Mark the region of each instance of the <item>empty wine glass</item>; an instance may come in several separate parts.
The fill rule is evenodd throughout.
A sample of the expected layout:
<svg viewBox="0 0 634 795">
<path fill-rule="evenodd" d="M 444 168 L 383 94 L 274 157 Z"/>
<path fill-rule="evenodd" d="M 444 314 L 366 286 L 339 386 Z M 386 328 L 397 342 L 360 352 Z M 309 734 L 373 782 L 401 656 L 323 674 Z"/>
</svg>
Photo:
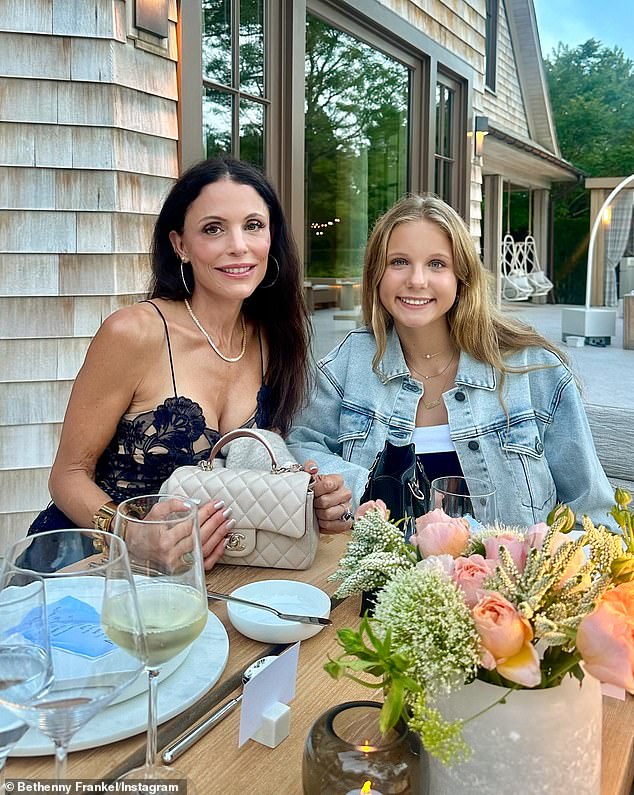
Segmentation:
<svg viewBox="0 0 634 795">
<path fill-rule="evenodd" d="M 454 517 L 462 517 L 473 520 L 482 525 L 493 524 L 496 520 L 497 515 L 496 506 L 496 490 L 490 483 L 481 479 L 456 476 L 435 478 L 431 483 L 430 500 L 432 509 L 442 508 L 447 515 Z"/>
<path fill-rule="evenodd" d="M 208 614 L 204 569 L 199 534 L 197 505 L 186 499 L 164 495 L 149 495 L 124 501 L 118 507 L 115 519 L 115 532 L 125 538 L 135 576 L 135 583 L 146 646 L 146 654 L 143 658 L 149 681 L 148 730 L 145 765 L 124 774 L 123 779 L 185 779 L 185 775 L 171 767 L 161 765 L 157 759 L 157 680 L 161 664 L 173 658 L 194 641 L 205 627 Z M 104 626 L 109 636 L 118 643 L 125 646 L 129 630 L 127 614 L 113 598 L 104 613 Z"/>
<path fill-rule="evenodd" d="M 19 580 L 15 582 L 15 575 L 13 571 L 0 580 L 0 698 L 12 698 L 30 689 L 34 695 L 45 689 L 51 678 L 50 659 L 46 622 L 44 588 L 42 580 L 36 577 L 19 574 Z M 4 793 L 5 761 L 12 748 L 27 730 L 28 726 L 10 710 L 0 707 L 0 793 Z M 24 626 L 27 637 L 15 629 Z"/>
<path fill-rule="evenodd" d="M 6 760 L 13 747 L 21 738 L 28 728 L 28 726 L 7 709 L 0 707 L 0 794 L 5 794 L 5 766 Z"/>
<path fill-rule="evenodd" d="M 8 618 L 4 607 L 0 611 L 3 633 L 0 642 L 0 702 L 51 739 L 55 746 L 57 781 L 65 778 L 67 751 L 71 739 L 77 731 L 136 679 L 141 672 L 144 642 L 132 576 L 125 546 L 121 539 L 110 533 L 99 533 L 105 552 L 85 558 L 87 531 L 69 529 L 36 534 L 17 542 L 8 553 L 1 595 L 14 601 L 35 588 L 34 574 L 39 578 L 44 591 L 46 611 L 34 608 L 20 619 Z M 126 610 L 129 633 L 125 648 L 119 648 L 104 632 L 101 625 L 103 606 L 117 599 L 121 610 Z M 69 557 L 77 562 L 69 566 L 63 564 Z"/>
</svg>

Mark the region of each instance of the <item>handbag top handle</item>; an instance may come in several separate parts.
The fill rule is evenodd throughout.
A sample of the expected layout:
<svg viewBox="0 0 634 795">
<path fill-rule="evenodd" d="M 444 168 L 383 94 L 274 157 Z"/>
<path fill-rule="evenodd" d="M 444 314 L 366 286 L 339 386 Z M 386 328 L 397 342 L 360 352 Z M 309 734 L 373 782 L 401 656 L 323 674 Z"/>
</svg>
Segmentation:
<svg viewBox="0 0 634 795">
<path fill-rule="evenodd" d="M 239 428 L 227 433 L 220 438 L 213 447 L 210 452 L 209 459 L 199 463 L 200 468 L 209 471 L 213 469 L 213 463 L 215 458 L 223 447 L 227 444 L 239 438 L 251 438 L 256 440 L 262 444 L 266 449 L 271 459 L 271 473 L 277 473 L 303 471 L 303 467 L 299 464 L 294 464 L 290 466 L 279 466 L 272 448 L 264 436 L 256 431 L 248 428 Z"/>
</svg>

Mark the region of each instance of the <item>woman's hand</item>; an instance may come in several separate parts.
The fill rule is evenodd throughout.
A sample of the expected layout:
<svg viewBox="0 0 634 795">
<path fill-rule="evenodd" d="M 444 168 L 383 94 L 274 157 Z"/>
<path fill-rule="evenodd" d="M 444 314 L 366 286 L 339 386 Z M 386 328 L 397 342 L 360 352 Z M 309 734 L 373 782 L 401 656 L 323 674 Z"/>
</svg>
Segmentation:
<svg viewBox="0 0 634 795">
<path fill-rule="evenodd" d="M 123 520 L 121 528 L 128 549 L 131 562 L 145 567 L 150 562 L 157 566 L 160 570 L 175 571 L 182 567 L 185 555 L 191 552 L 193 547 L 192 536 L 192 520 L 189 505 L 178 498 L 174 498 L 155 503 L 143 519 L 147 524 L 140 524 L 131 516 Z M 174 519 L 181 512 L 190 516 L 174 523 Z"/>
<path fill-rule="evenodd" d="M 181 567 L 186 556 L 193 549 L 191 520 L 185 520 L 181 523 L 138 527 L 133 520 L 127 523 L 125 538 L 132 561 L 151 560 L 168 571 L 177 570 Z M 231 518 L 231 508 L 226 508 L 223 501 L 208 502 L 198 509 L 198 517 L 203 558 L 205 569 L 210 570 L 224 553 L 226 537 L 236 523 Z M 172 518 L 181 510 L 185 512 L 189 510 L 185 504 L 176 498 L 155 504 L 147 515 L 146 519 L 160 522 L 161 519 Z"/>
<path fill-rule="evenodd" d="M 205 570 L 210 570 L 225 552 L 226 538 L 235 525 L 235 520 L 231 518 L 232 509 L 226 507 L 224 501 L 221 500 L 207 503 L 200 508 L 198 514 L 200 529 L 200 534 Z"/>
<path fill-rule="evenodd" d="M 312 474 L 314 483 L 314 507 L 319 523 L 320 532 L 331 534 L 340 533 L 350 529 L 353 518 L 350 504 L 352 496 L 350 489 L 346 487 L 341 475 L 335 474 L 322 475 L 316 474 L 318 470 L 314 461 L 307 461 L 304 465 L 304 470 Z"/>
</svg>

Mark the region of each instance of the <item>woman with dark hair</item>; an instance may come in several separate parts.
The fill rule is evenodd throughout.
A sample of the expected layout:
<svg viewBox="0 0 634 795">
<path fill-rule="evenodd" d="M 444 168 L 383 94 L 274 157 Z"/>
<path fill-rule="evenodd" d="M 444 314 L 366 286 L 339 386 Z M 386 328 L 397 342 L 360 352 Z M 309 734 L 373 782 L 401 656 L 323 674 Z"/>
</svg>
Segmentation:
<svg viewBox="0 0 634 795">
<path fill-rule="evenodd" d="M 149 300 L 118 310 L 106 319 L 92 341 L 72 392 L 48 486 L 54 501 L 36 520 L 29 532 L 72 526 L 108 529 L 119 501 L 156 492 L 175 468 L 205 459 L 220 435 L 238 427 L 255 426 L 285 433 L 304 396 L 307 376 L 308 318 L 303 296 L 302 269 L 297 250 L 275 191 L 262 174 L 250 165 L 225 156 L 193 165 L 173 186 L 156 220 L 152 246 L 152 281 Z M 219 559 L 232 526 L 231 507 L 213 501 L 200 508 L 199 517 L 205 566 L 209 569 Z M 318 478 L 315 504 L 324 530 L 338 529 L 328 525 L 331 508 L 349 497 L 338 478 Z M 164 539 L 166 556 L 179 539 Z"/>
</svg>

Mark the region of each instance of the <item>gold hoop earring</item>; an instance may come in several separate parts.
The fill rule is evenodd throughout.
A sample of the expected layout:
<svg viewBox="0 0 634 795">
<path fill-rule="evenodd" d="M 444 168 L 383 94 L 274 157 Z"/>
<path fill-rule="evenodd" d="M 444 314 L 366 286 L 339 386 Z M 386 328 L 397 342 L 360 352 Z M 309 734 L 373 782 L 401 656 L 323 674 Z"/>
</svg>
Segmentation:
<svg viewBox="0 0 634 795">
<path fill-rule="evenodd" d="M 267 289 L 273 286 L 277 281 L 279 277 L 280 273 L 280 268 L 278 260 L 274 256 L 269 254 L 269 259 L 273 261 L 277 269 L 276 274 L 273 280 L 269 284 L 265 284 L 261 283 L 258 287 L 261 289 Z M 267 271 L 268 273 L 268 266 Z"/>
<path fill-rule="evenodd" d="M 191 295 L 192 291 L 187 284 L 185 277 L 184 270 L 184 265 L 190 262 L 181 257 L 180 266 L 180 270 L 182 283 L 186 294 Z"/>
</svg>

